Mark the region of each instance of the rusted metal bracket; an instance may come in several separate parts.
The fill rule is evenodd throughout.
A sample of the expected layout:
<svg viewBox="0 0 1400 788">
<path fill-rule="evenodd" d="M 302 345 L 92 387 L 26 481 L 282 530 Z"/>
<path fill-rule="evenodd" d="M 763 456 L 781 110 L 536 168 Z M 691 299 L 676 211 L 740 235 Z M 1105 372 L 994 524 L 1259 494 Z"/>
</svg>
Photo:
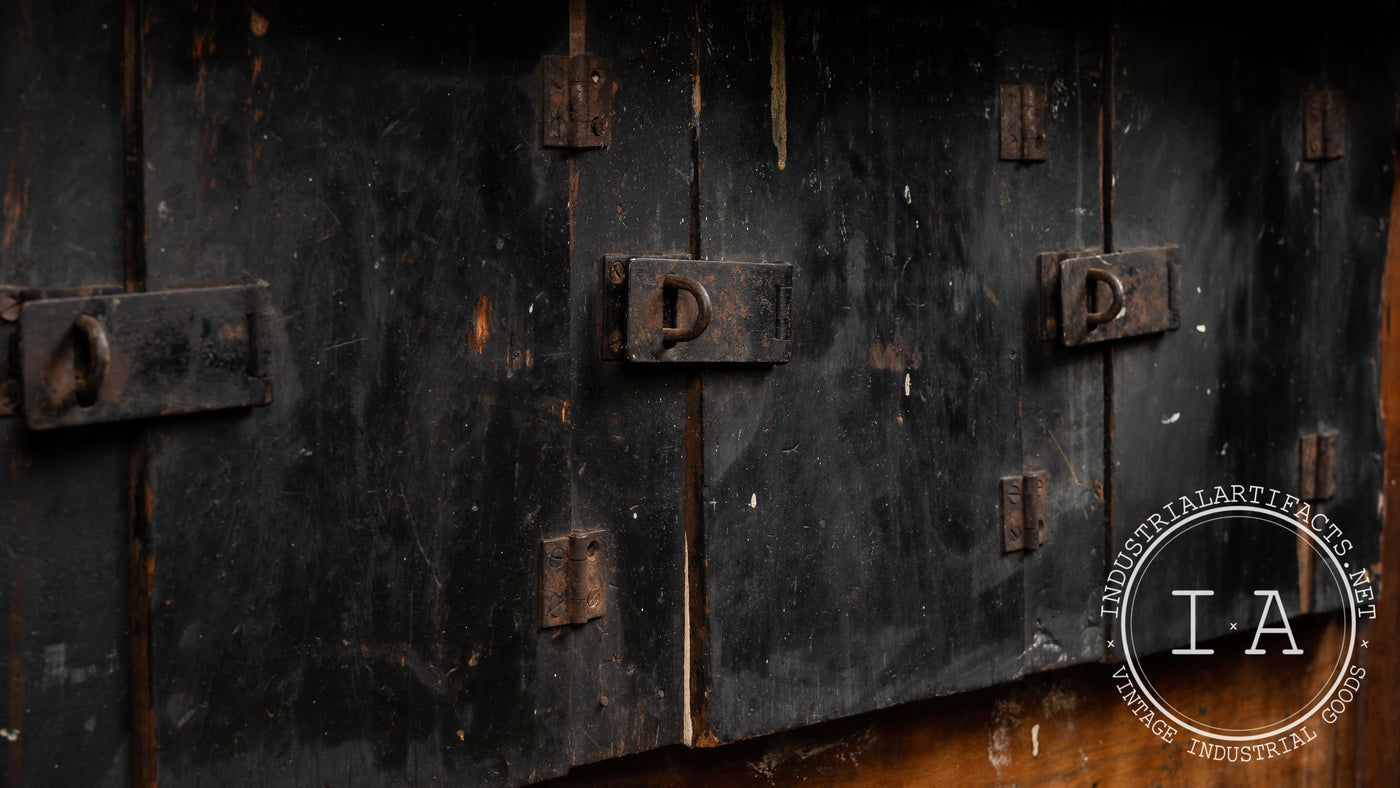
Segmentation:
<svg viewBox="0 0 1400 788">
<path fill-rule="evenodd" d="M 1002 529 L 1004 552 L 1037 549 L 1045 543 L 1047 525 L 1048 475 L 1046 471 L 1031 471 L 1018 475 L 1001 478 Z"/>
<path fill-rule="evenodd" d="M 1047 103 L 1045 85 L 1028 84 L 1004 84 L 1000 86 L 1000 156 L 1001 160 L 1041 161 L 1046 159 L 1048 150 L 1044 121 Z"/>
<path fill-rule="evenodd" d="M 1065 346 L 1073 346 L 1180 329 L 1180 288 L 1176 245 L 1167 245 L 1102 254 L 1091 251 L 1049 252 L 1038 255 L 1040 331 L 1042 341 L 1060 339 Z"/>
<path fill-rule="evenodd" d="M 611 78 L 611 59 L 585 54 L 571 56 L 545 56 L 542 62 L 542 146 L 576 149 L 604 148 L 610 145 L 613 97 L 617 87 Z"/>
<path fill-rule="evenodd" d="M 609 255 L 602 259 L 602 358 L 644 363 L 786 363 L 792 353 L 791 305 L 793 266 L 787 263 L 746 263 L 694 260 L 682 258 Z"/>
<path fill-rule="evenodd" d="M 581 624 L 606 614 L 606 533 L 602 530 L 592 530 L 543 540 L 541 544 L 540 597 L 540 625 L 545 628 L 571 624 Z"/>
<path fill-rule="evenodd" d="M 273 314 L 269 287 L 262 283 L 138 294 L 83 294 L 55 299 L 42 292 L 11 291 L 5 316 L 18 324 L 18 346 L 10 348 L 8 369 L 18 375 L 21 402 L 11 402 L 9 411 L 22 410 L 27 427 L 36 430 L 270 404 L 273 390 L 272 355 Z M 13 395 L 14 385 L 6 381 L 3 391 Z"/>
<path fill-rule="evenodd" d="M 26 303 L 46 299 L 85 297 L 124 292 L 120 285 L 99 285 L 71 288 L 52 288 L 0 287 L 0 417 L 20 416 L 23 399 L 23 390 L 18 323 L 21 312 Z"/>
<path fill-rule="evenodd" d="M 1300 441 L 1300 470 L 1299 487 L 1301 499 L 1307 501 L 1328 500 L 1336 496 L 1338 487 L 1338 465 L 1340 461 L 1339 436 L 1335 430 L 1304 435 Z"/>
<path fill-rule="evenodd" d="M 1320 160 L 1340 158 L 1345 155 L 1346 122 L 1345 99 L 1341 92 L 1328 90 L 1306 92 L 1304 96 L 1305 132 L 1305 157 L 1310 160 Z"/>
</svg>

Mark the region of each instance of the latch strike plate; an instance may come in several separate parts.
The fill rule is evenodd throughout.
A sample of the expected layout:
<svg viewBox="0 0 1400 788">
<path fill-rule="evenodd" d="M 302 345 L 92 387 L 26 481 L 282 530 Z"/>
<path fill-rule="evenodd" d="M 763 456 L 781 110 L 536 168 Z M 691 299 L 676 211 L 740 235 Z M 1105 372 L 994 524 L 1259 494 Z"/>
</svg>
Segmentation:
<svg viewBox="0 0 1400 788">
<path fill-rule="evenodd" d="M 540 621 L 543 628 L 574 624 L 581 624 L 606 614 L 606 531 L 592 530 L 543 540 L 541 544 L 540 602 Z"/>
<path fill-rule="evenodd" d="M 611 60 L 587 54 L 571 56 L 544 56 L 542 63 L 542 146 L 576 149 L 604 148 L 610 145 L 613 97 L 617 86 L 612 80 Z"/>
<path fill-rule="evenodd" d="M 606 360 L 625 360 L 637 363 L 786 363 L 790 358 L 793 332 L 791 318 L 793 265 L 786 263 L 744 263 L 655 256 L 606 255 L 601 261 L 602 357 Z"/>
<path fill-rule="evenodd" d="M 1314 501 L 1328 500 L 1336 496 L 1338 488 L 1338 464 L 1340 460 L 1339 435 L 1335 430 L 1304 435 L 1300 441 L 1300 474 L 1299 487 L 1301 500 Z"/>
<path fill-rule="evenodd" d="M 1029 161 L 1042 161 L 1047 159 L 1048 148 L 1044 123 L 1047 103 L 1045 85 L 1027 84 L 1004 84 L 1000 86 L 1000 158 L 1004 160 Z"/>
<path fill-rule="evenodd" d="M 1013 552 L 1019 550 L 1034 550 L 1043 545 L 1046 537 L 1048 497 L 1047 487 L 1048 475 L 1046 471 L 1031 471 L 1019 475 L 1001 478 L 1002 529 L 1004 552 Z"/>
<path fill-rule="evenodd" d="M 1176 245 L 1164 245 L 1104 254 L 1093 251 L 1049 252 L 1038 255 L 1040 331 L 1041 340 L 1061 340 L 1064 345 L 1073 346 L 1175 330 L 1180 328 L 1180 287 Z"/>
</svg>

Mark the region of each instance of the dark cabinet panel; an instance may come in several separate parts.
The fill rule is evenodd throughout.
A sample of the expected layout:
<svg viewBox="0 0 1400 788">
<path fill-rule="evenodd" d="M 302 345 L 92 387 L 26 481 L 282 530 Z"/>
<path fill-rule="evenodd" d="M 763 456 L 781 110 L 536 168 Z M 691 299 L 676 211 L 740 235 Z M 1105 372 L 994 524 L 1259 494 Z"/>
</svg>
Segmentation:
<svg viewBox="0 0 1400 788">
<path fill-rule="evenodd" d="M 1126 341 L 1113 346 L 1113 539 L 1118 550 L 1140 522 L 1180 496 L 1231 484 L 1257 485 L 1306 497 L 1300 481 L 1300 442 L 1306 434 L 1335 432 L 1339 439 L 1336 497 L 1311 504 L 1343 527 L 1355 546 L 1346 557 L 1352 569 L 1375 564 L 1379 551 L 1382 435 L 1379 408 L 1379 336 L 1392 134 L 1392 92 L 1363 23 L 1340 32 L 1299 19 L 1262 28 L 1248 23 L 1245 13 L 1206 13 L 1199 8 L 1151 13 L 1125 8 L 1115 27 L 1114 237 L 1119 247 L 1166 243 L 1179 245 L 1182 329 L 1174 334 Z M 1235 606 L 1201 618 L 1199 637 L 1225 633 L 1226 621 L 1258 620 L 1252 589 L 1279 588 L 1289 614 L 1340 607 L 1336 586 L 1286 539 L 1271 539 L 1265 530 L 1238 529 L 1178 553 L 1180 565 L 1171 571 Z M 1311 159 L 1305 138 L 1306 94 L 1328 88 L 1346 96 L 1346 153 L 1339 158 Z M 1144 635 L 1137 648 L 1144 652 L 1186 642 L 1188 609 L 1183 600 L 1160 596 L 1138 615 L 1165 624 Z M 1188 50 L 1175 43 L 1188 34 L 1195 43 Z"/>
<path fill-rule="evenodd" d="M 968 10 L 939 14 L 876 8 L 854 16 L 802 6 L 705 4 L 701 9 L 701 237 L 706 258 L 786 261 L 793 263 L 792 363 L 771 368 L 707 370 L 704 377 L 704 537 L 708 674 L 700 736 L 724 741 L 938 693 L 1001 682 L 1039 669 L 1099 658 L 1102 652 L 1100 621 L 1084 613 L 1101 580 L 1102 353 L 1040 341 L 1037 320 L 1037 253 L 1099 244 L 1099 19 L 1092 13 L 1038 7 L 994 14 Z M 999 479 L 1027 471 L 1049 473 L 1048 528 L 1043 548 L 1004 553 Z M 1034 164 L 1000 159 L 999 86 L 1023 83 L 1043 86 L 1048 159 Z"/>
<path fill-rule="evenodd" d="M 87 428 L 59 434 L 30 433 L 19 418 L 0 418 L 0 445 L 7 467 L 0 495 L 6 522 L 6 557 L 0 561 L 0 607 L 8 613 L 8 646 L 1 655 L 8 697 L 0 716 L 0 781 L 8 785 L 125 785 L 128 779 L 128 683 L 126 501 L 128 433 L 124 427 Z M 100 284 L 119 291 L 123 280 L 122 145 L 122 7 L 117 2 L 82 2 L 73 4 L 6 3 L 0 12 L 0 178 L 4 178 L 0 230 L 0 283 L 7 291 L 0 331 L 0 381 L 13 378 L 17 307 L 9 299 L 17 287 L 55 290 Z M 19 390 L 6 380 L 2 407 L 18 407 Z"/>
<path fill-rule="evenodd" d="M 688 61 L 688 38 L 667 39 L 671 18 L 652 16 L 590 35 L 626 74 L 615 103 L 620 126 L 606 159 L 540 147 L 540 57 L 567 51 L 568 15 L 561 4 L 476 6 L 378 18 L 224 5 L 177 11 L 156 3 L 147 9 L 146 198 L 150 289 L 218 284 L 248 276 L 269 281 L 279 313 L 275 403 L 263 410 L 185 419 L 150 427 L 151 528 L 156 565 L 152 609 L 154 695 L 163 781 L 414 783 L 439 777 L 471 783 L 522 782 L 561 772 L 571 764 L 680 740 L 681 498 L 683 386 L 603 368 L 591 315 L 597 260 L 611 243 L 686 244 L 690 80 L 637 65 L 643 57 Z M 584 626 L 540 627 L 540 541 L 576 529 L 606 529 L 607 615 Z"/>
</svg>

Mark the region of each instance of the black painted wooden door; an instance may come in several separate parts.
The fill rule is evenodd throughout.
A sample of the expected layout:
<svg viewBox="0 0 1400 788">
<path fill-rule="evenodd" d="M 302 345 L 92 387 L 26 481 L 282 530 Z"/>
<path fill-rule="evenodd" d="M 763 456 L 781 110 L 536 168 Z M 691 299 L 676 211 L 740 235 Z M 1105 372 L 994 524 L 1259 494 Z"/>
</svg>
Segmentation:
<svg viewBox="0 0 1400 788">
<path fill-rule="evenodd" d="M 706 4 L 701 11 L 700 228 L 704 255 L 720 259 L 781 259 L 794 261 L 793 362 L 780 368 L 704 373 L 704 399 L 705 691 L 696 734 L 728 740 L 926 696 L 1001 682 L 1044 668 L 1098 659 L 1104 651 L 1099 620 L 1087 614 L 1102 568 L 1103 384 L 1100 355 L 1038 341 L 1035 262 L 1038 252 L 1099 246 L 1098 152 L 1100 20 L 1093 12 L 873 9 L 861 14 L 797 5 L 744 4 L 739 14 Z M 1049 160 L 1032 163 L 1000 160 L 998 90 L 1003 83 L 1048 85 Z M 1026 471 L 1048 472 L 1048 540 L 1040 551 L 1003 553 L 999 480 Z"/>
<path fill-rule="evenodd" d="M 1347 17 L 1324 29 L 1266 30 L 1216 15 L 1036 3 L 950 10 L 771 3 L 595 4 L 571 21 L 567 3 L 403 4 L 381 12 L 152 1 L 80 4 L 67 19 L 26 3 L 5 11 L 3 286 L 163 291 L 265 279 L 276 303 L 276 399 L 270 407 L 37 434 L 0 419 L 9 465 L 10 559 L 2 568 L 9 619 L 6 784 L 271 784 L 523 783 L 562 773 L 571 765 L 681 742 L 709 745 L 1106 657 L 1099 603 L 1109 559 L 1135 522 L 1171 497 L 1224 478 L 1294 487 L 1302 433 L 1335 429 L 1343 445 L 1339 496 L 1325 505 L 1356 534 L 1360 560 L 1375 561 L 1380 487 L 1377 341 L 1395 91 L 1376 75 L 1381 23 Z M 710 259 L 793 263 L 792 362 L 774 366 L 636 366 L 601 360 L 600 258 L 606 253 L 676 253 Z M 1180 246 L 1183 329 L 1103 346 L 1069 348 L 1039 339 L 1038 253 L 1167 243 Z M 579 48 L 612 59 L 616 91 L 610 148 L 574 154 L 541 147 L 541 58 Z M 578 627 L 539 627 L 540 540 L 591 528 L 607 531 L 608 614 Z M 1049 476 L 1047 541 L 1038 551 L 1004 551 L 999 480 L 1035 470 Z M 1001 160 L 999 87 L 1045 85 L 1046 161 Z M 1303 158 L 1302 94 L 1323 87 L 1347 93 L 1347 155 L 1324 163 Z M 1290 614 L 1337 606 L 1289 553 L 1275 562 Z M 1229 563 L 1200 562 L 1210 582 L 1234 583 Z"/>
</svg>

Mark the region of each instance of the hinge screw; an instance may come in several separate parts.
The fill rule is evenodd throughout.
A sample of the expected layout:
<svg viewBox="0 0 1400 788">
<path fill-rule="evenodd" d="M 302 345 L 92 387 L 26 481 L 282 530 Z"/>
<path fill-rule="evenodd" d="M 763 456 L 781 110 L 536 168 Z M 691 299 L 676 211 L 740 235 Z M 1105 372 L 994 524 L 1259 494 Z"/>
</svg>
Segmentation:
<svg viewBox="0 0 1400 788">
<path fill-rule="evenodd" d="M 613 331 L 609 339 L 609 348 L 612 353 L 620 353 L 623 348 L 623 337 L 620 331 Z"/>
<path fill-rule="evenodd" d="M 622 261 L 615 261 L 610 262 L 609 269 L 609 277 L 614 284 L 619 284 L 623 283 L 626 277 L 626 269 Z"/>
</svg>

